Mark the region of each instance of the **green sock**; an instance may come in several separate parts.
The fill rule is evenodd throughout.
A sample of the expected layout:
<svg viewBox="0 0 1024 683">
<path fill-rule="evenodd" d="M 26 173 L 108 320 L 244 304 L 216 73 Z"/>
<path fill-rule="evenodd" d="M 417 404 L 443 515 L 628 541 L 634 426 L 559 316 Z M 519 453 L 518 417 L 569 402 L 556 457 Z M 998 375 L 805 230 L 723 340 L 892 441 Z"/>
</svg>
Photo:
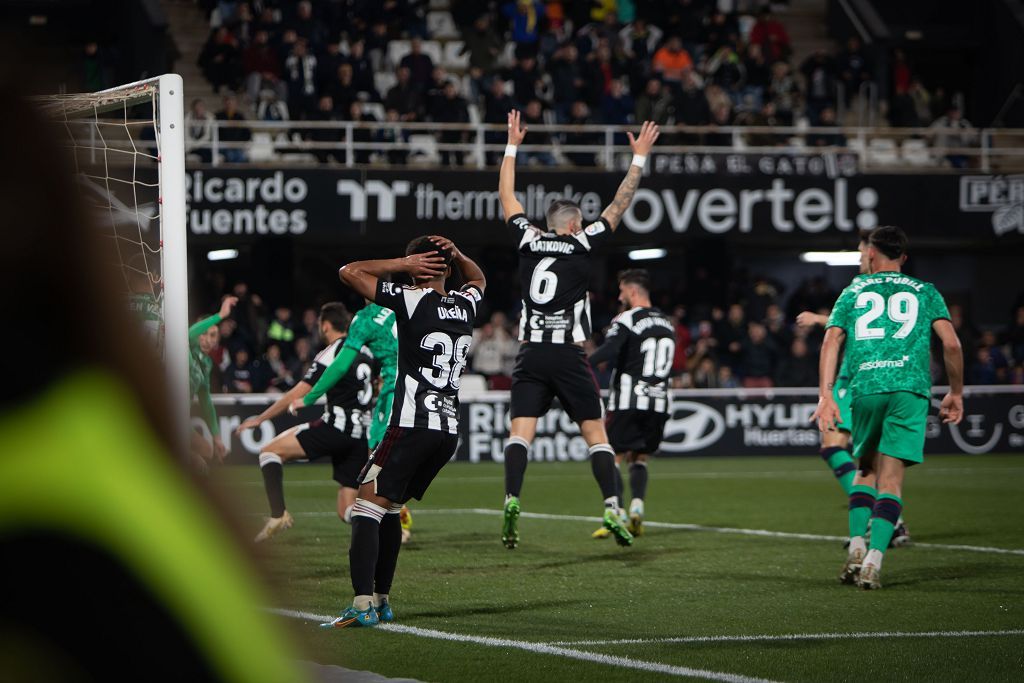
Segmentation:
<svg viewBox="0 0 1024 683">
<path fill-rule="evenodd" d="M 884 492 L 878 498 L 872 515 L 871 526 L 871 535 L 869 549 L 884 553 L 888 547 L 902 511 L 902 501 L 898 496 Z"/>
<path fill-rule="evenodd" d="M 865 485 L 851 485 L 849 511 L 849 525 L 850 537 L 865 536 L 867 532 L 868 523 L 871 518 L 876 499 L 877 490 L 873 487 Z M 871 533 L 874 537 L 874 528 Z"/>
<path fill-rule="evenodd" d="M 848 450 L 844 449 L 837 449 L 829 453 L 826 462 L 833 472 L 845 493 L 848 497 L 851 492 L 856 474 L 856 465 Z"/>
</svg>

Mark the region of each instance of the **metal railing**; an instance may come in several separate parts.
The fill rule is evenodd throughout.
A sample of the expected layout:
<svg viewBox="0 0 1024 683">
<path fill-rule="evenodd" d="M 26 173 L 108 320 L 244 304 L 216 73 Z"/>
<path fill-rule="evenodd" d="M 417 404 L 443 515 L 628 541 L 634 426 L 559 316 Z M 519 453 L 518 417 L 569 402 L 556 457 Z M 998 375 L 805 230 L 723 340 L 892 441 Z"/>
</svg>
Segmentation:
<svg viewBox="0 0 1024 683">
<path fill-rule="evenodd" d="M 499 124 L 456 124 L 409 122 L 301 121 L 269 122 L 251 120 L 239 122 L 210 121 L 208 139 L 186 141 L 186 152 L 207 158 L 212 165 L 273 165 L 330 163 L 347 167 L 380 164 L 426 166 L 439 165 L 443 155 L 455 154 L 457 166 L 480 169 L 499 163 L 506 141 L 506 126 Z M 953 166 L 985 172 L 1024 171 L 1024 129 L 895 128 L 864 126 L 846 127 L 766 126 L 663 126 L 655 155 L 850 155 L 857 159 L 857 170 L 881 172 L 943 172 Z M 636 128 L 623 126 L 553 124 L 532 126 L 520 151 L 528 162 L 559 167 L 572 166 L 613 170 L 627 166 L 629 152 L 624 133 Z M 139 140 L 100 138 L 93 131 L 94 148 L 131 150 L 141 144 Z M 240 128 L 250 132 L 247 140 L 233 140 Z"/>
</svg>

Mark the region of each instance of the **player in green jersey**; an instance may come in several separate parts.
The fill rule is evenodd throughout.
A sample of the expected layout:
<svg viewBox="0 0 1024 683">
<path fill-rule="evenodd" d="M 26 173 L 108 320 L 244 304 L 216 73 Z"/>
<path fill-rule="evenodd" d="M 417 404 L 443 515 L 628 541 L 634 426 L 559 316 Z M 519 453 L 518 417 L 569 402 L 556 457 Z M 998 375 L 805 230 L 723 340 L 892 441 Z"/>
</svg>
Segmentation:
<svg viewBox="0 0 1024 683">
<path fill-rule="evenodd" d="M 162 349 L 163 343 L 163 328 L 162 311 L 160 301 L 156 294 L 156 288 L 151 279 L 145 257 L 141 252 L 128 259 L 125 265 L 125 272 L 128 288 L 127 306 L 130 313 L 134 319 L 140 322 L 146 335 L 152 342 L 155 348 Z"/>
<path fill-rule="evenodd" d="M 192 400 L 197 402 L 201 415 L 211 434 L 212 440 L 212 448 L 199 433 L 193 430 L 192 437 L 192 452 L 200 469 L 204 469 L 207 462 L 214 456 L 220 461 L 225 457 L 226 449 L 221 439 L 216 410 L 212 400 L 210 388 L 210 378 L 213 362 L 209 355 L 216 346 L 219 338 L 218 324 L 230 314 L 238 300 L 237 296 L 224 297 L 219 313 L 194 323 L 189 329 L 189 371 L 190 389 Z"/>
<path fill-rule="evenodd" d="M 851 455 L 851 436 L 852 422 L 850 410 L 852 396 L 849 390 L 850 375 L 844 355 L 833 390 L 833 397 L 840 410 L 840 419 L 834 430 L 822 432 L 820 453 L 822 458 L 832 471 L 847 498 L 849 497 L 857 468 Z M 800 327 L 826 326 L 830 316 L 805 310 L 795 318 Z M 868 273 L 868 251 L 870 230 L 861 230 L 858 248 L 860 259 L 860 274 Z M 902 546 L 911 544 L 911 539 L 905 523 L 900 518 L 891 542 L 892 546 Z"/>
<path fill-rule="evenodd" d="M 371 301 L 366 301 L 366 305 L 357 312 L 349 326 L 345 343 L 337 360 L 330 366 L 308 394 L 292 402 L 292 412 L 316 402 L 329 386 L 346 373 L 353 360 L 364 346 L 368 348 L 374 357 L 381 363 L 380 376 L 380 389 L 375 403 L 368 435 L 368 447 L 372 452 L 383 438 L 391 413 L 397 366 L 398 349 L 396 320 L 394 312 Z M 407 542 L 411 535 L 412 518 L 407 506 L 403 506 L 401 516 L 403 542 Z M 354 503 L 354 495 L 348 503 Z"/>
<path fill-rule="evenodd" d="M 933 330 L 941 341 L 950 390 L 941 403 L 939 414 L 943 422 L 957 424 L 963 418 L 963 354 L 944 301 L 933 285 L 900 273 L 906 259 L 907 237 L 901 229 L 885 225 L 871 232 L 867 251 L 868 273 L 857 277 L 840 295 L 830 315 L 820 357 L 819 404 L 813 416 L 822 432 L 834 430 L 841 414 L 832 393 L 836 383 L 839 348 L 845 339 L 846 364 L 851 373 L 850 386 L 854 449 L 860 467 L 850 494 L 849 518 L 851 542 L 839 579 L 844 583 L 855 583 L 865 589 L 879 589 L 882 560 L 902 511 L 902 490 L 906 468 L 923 461 L 923 448 L 931 390 L 930 345 Z M 870 543 L 864 541 L 869 522 L 871 526 Z"/>
</svg>

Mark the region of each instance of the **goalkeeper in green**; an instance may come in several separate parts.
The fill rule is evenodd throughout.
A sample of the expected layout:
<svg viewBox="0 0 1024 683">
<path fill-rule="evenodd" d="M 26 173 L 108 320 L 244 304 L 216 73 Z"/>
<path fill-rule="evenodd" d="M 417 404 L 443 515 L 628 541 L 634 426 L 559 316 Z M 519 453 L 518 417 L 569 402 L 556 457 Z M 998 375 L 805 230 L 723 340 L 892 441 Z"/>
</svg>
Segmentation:
<svg viewBox="0 0 1024 683">
<path fill-rule="evenodd" d="M 221 462 L 225 457 L 226 449 L 221 439 L 218 419 L 211 395 L 210 378 L 213 362 L 209 355 L 216 346 L 219 339 L 218 324 L 230 315 L 239 298 L 229 295 L 223 299 L 219 313 L 199 321 L 189 328 L 189 372 L 191 399 L 197 404 L 203 420 L 210 432 L 212 439 L 212 447 L 199 432 L 192 430 L 192 454 L 199 469 L 205 469 L 207 462 L 214 456 Z"/>
<path fill-rule="evenodd" d="M 845 362 L 850 375 L 852 430 L 855 456 L 860 464 L 849 497 L 850 546 L 839 580 L 866 589 L 879 589 L 882 560 L 903 509 L 903 481 L 907 467 L 923 462 L 923 451 L 931 393 L 930 348 L 932 330 L 941 341 L 950 390 L 941 402 L 939 417 L 946 423 L 959 424 L 963 415 L 963 355 L 944 300 L 932 284 L 900 273 L 907 256 L 907 237 L 901 229 L 887 225 L 872 231 L 867 244 L 868 273 L 855 278 L 838 298 L 828 321 L 820 358 L 819 404 L 812 418 L 823 432 L 835 430 L 841 414 L 832 393 L 837 377 L 839 348 L 845 338 Z M 870 521 L 870 543 L 865 541 Z"/>
</svg>

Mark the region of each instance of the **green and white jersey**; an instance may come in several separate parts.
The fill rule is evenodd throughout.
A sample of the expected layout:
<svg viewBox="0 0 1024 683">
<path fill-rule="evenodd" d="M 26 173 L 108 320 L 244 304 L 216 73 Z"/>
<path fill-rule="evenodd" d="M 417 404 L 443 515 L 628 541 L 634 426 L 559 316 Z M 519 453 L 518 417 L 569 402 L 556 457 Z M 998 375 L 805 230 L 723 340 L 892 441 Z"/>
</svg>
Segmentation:
<svg viewBox="0 0 1024 683">
<path fill-rule="evenodd" d="M 932 284 L 897 272 L 883 272 L 858 276 L 840 295 L 833 309 L 826 327 L 839 327 L 846 333 L 844 367 L 851 378 L 850 389 L 854 398 L 872 394 L 906 391 L 928 397 L 931 389 L 930 360 L 930 346 L 932 323 L 936 320 L 949 318 L 948 310 L 942 297 Z"/>
<path fill-rule="evenodd" d="M 159 347 L 162 341 L 162 312 L 160 302 L 152 293 L 133 293 L 128 296 L 127 301 L 128 309 L 134 318 L 142 323 L 143 329 L 148 337 Z"/>
<path fill-rule="evenodd" d="M 371 302 L 357 312 L 350 324 L 344 346 L 358 352 L 365 345 L 381 364 L 381 376 L 393 378 L 396 376 L 398 348 L 396 316 L 392 310 Z"/>
</svg>

